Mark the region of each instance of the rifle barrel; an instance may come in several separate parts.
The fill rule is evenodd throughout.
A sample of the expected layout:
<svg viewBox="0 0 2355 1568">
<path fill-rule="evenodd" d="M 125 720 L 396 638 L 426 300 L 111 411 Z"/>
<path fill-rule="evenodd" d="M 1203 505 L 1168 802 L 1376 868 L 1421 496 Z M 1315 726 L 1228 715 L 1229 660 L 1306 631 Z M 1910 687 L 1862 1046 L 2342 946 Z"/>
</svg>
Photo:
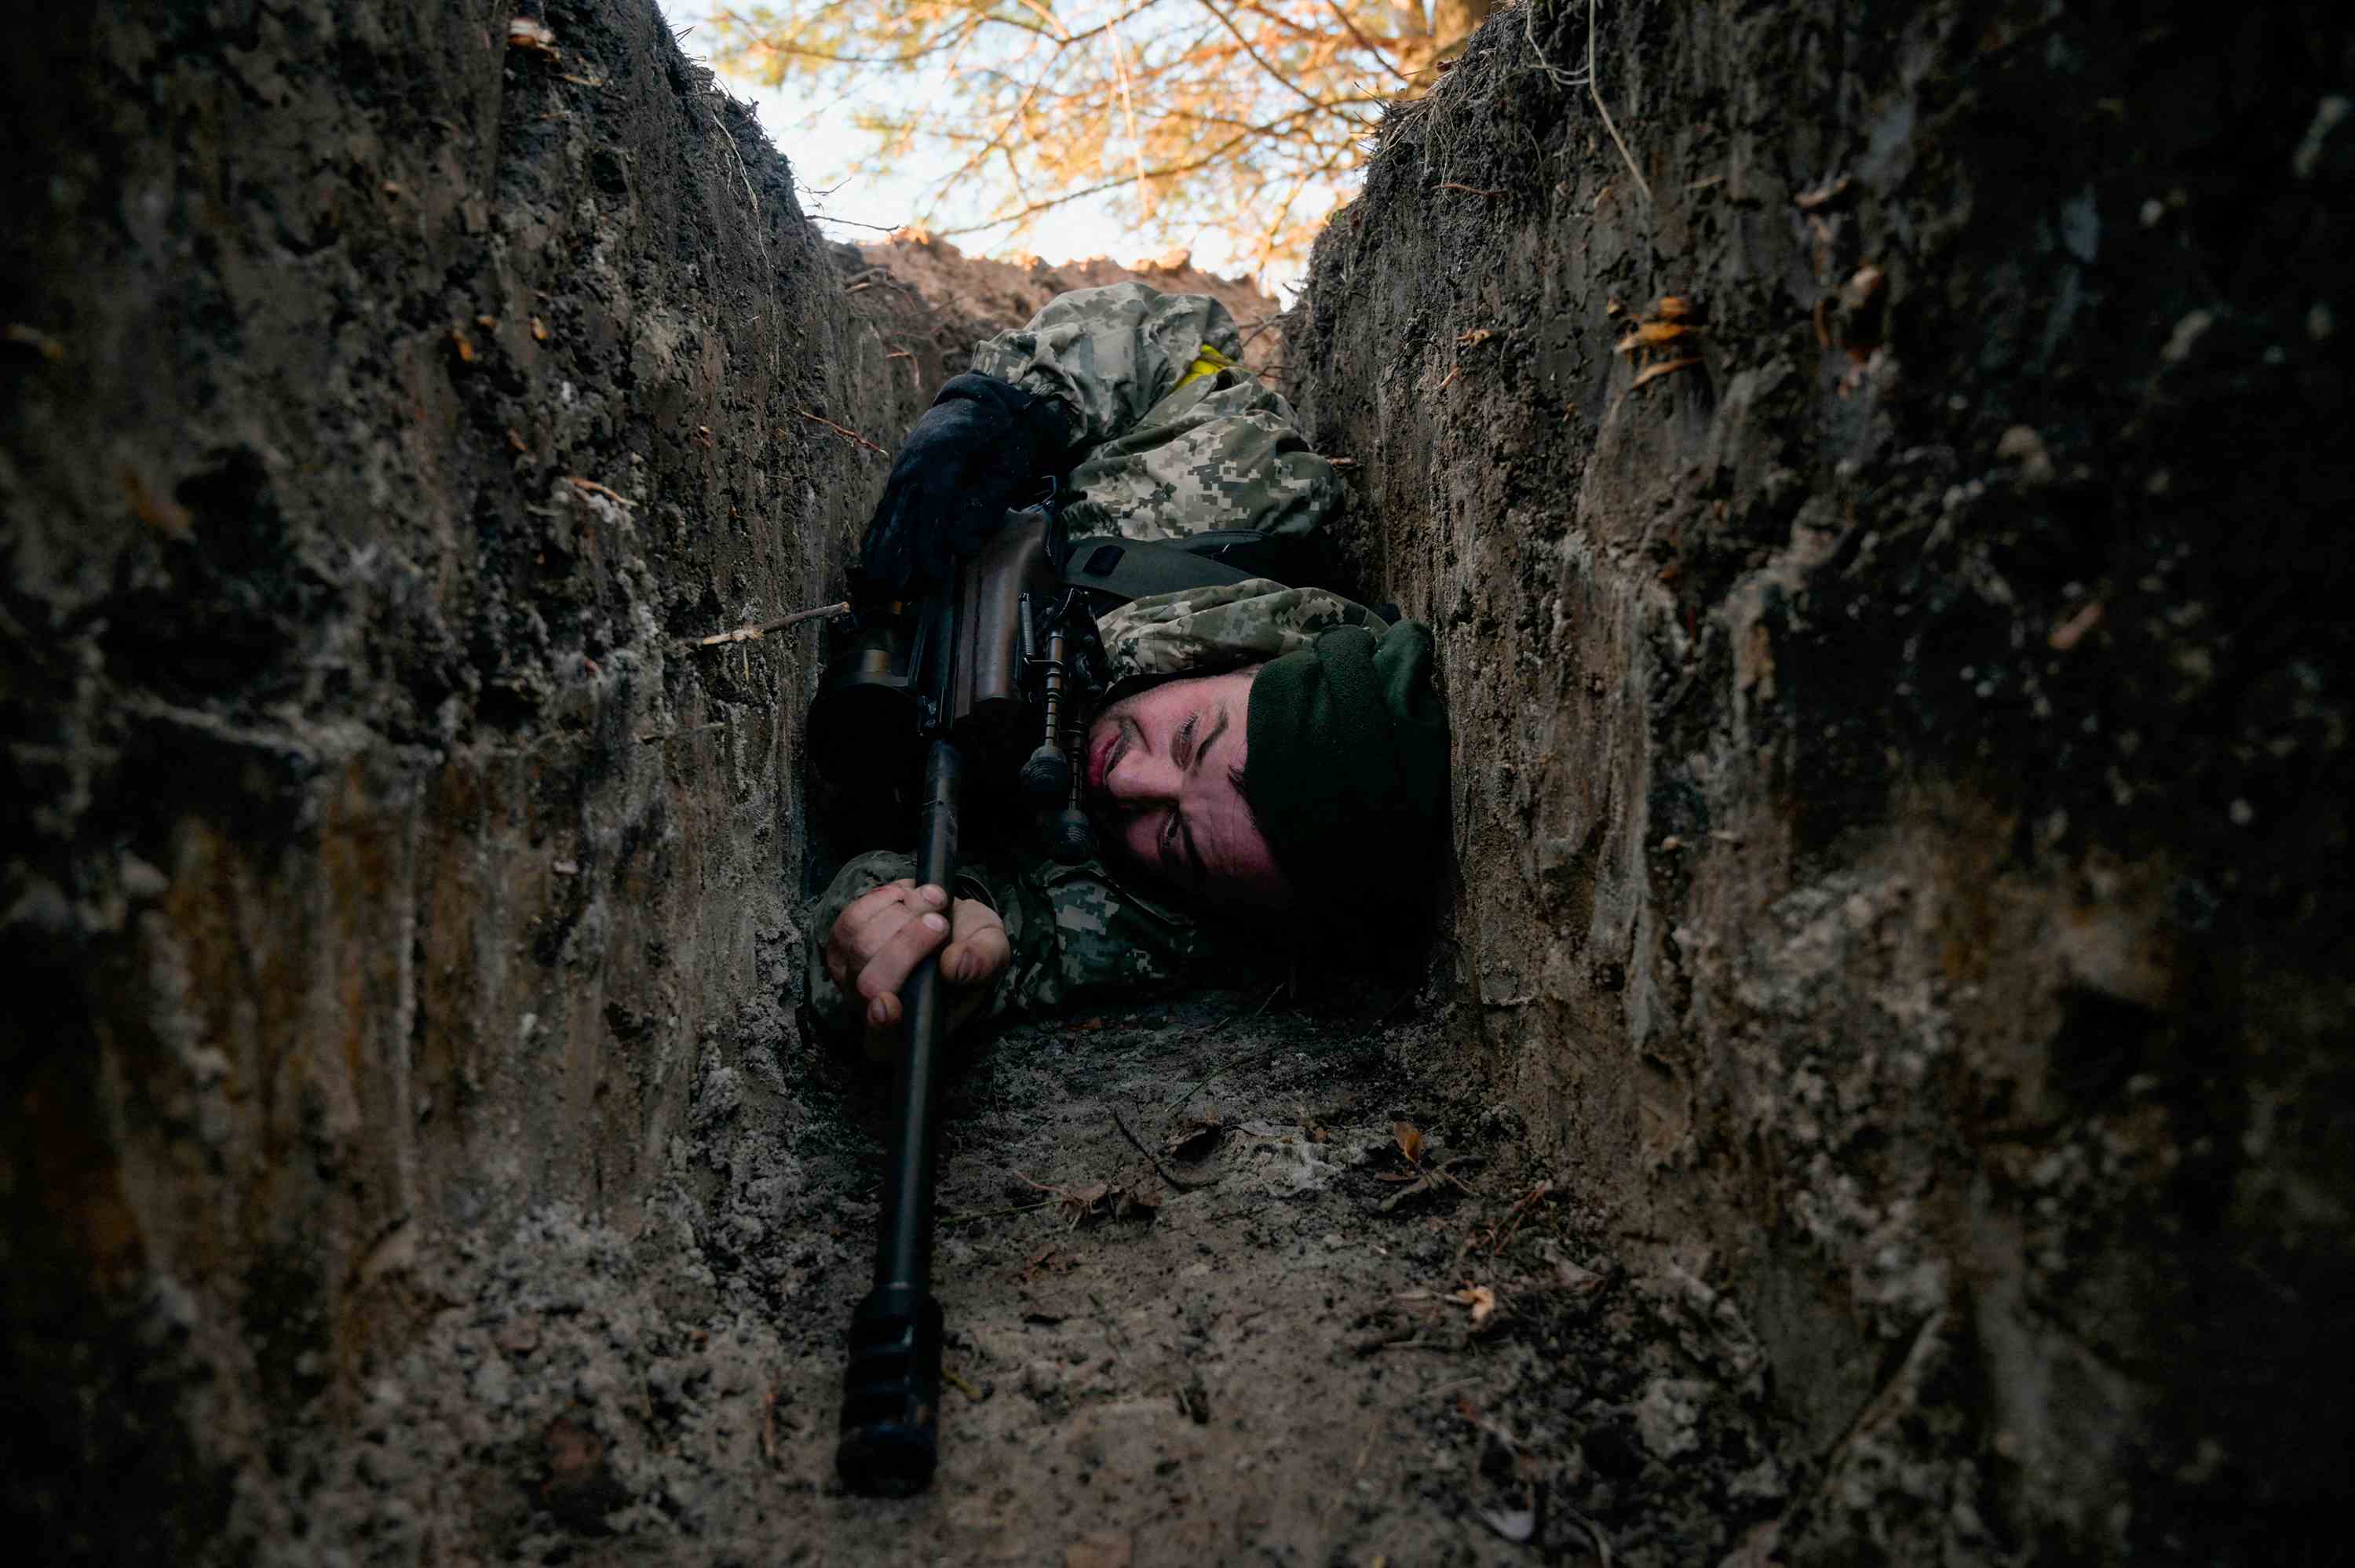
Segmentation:
<svg viewBox="0 0 2355 1568">
<path fill-rule="evenodd" d="M 950 1007 L 935 953 L 921 962 L 902 988 L 903 1045 L 894 1076 L 892 1144 L 886 1176 L 874 1287 L 855 1310 L 837 1468 L 850 1489 L 871 1495 L 906 1496 L 925 1489 L 935 1468 L 943 1331 L 941 1308 L 931 1292 L 931 1256 L 934 1217 L 935 1124 Z M 964 759 L 953 740 L 936 736 L 927 752 L 917 881 L 953 892 Z"/>
</svg>

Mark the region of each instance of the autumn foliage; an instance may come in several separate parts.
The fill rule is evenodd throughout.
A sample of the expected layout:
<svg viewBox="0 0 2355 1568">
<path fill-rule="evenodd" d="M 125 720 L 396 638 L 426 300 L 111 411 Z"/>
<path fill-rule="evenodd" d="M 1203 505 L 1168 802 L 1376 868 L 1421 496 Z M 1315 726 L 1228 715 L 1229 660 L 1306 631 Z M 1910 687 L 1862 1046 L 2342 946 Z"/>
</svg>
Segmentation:
<svg viewBox="0 0 2355 1568">
<path fill-rule="evenodd" d="M 888 171 L 922 146 L 953 160 L 913 216 L 944 235 L 988 231 L 994 239 L 1019 238 L 1068 203 L 1109 193 L 1131 201 L 1140 229 L 1212 228 L 1260 265 L 1298 255 L 1366 153 L 1369 133 L 1385 101 L 1423 91 L 1490 9 L 1485 0 L 785 0 L 719 14 L 712 58 L 722 69 L 779 86 L 795 81 L 837 92 L 870 140 L 855 172 Z M 933 221 L 952 194 L 982 216 L 951 226 Z"/>
</svg>

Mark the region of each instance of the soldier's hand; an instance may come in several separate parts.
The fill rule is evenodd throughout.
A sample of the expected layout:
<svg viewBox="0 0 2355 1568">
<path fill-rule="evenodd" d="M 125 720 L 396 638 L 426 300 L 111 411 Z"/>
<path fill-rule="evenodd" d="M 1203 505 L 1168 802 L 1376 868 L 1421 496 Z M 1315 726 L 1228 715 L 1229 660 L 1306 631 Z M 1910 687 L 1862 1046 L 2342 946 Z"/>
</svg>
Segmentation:
<svg viewBox="0 0 2355 1568">
<path fill-rule="evenodd" d="M 873 889 L 850 904 L 837 918 L 824 955 L 827 972 L 839 988 L 861 1000 L 871 1054 L 878 1042 L 886 1043 L 904 1014 L 899 991 L 925 955 L 941 951 L 941 975 L 952 991 L 951 1027 L 963 1024 L 986 998 L 988 986 L 1010 961 L 1010 944 L 997 914 L 980 901 L 960 898 L 943 914 L 946 895 L 938 886 L 917 887 L 912 879 L 903 878 Z"/>
</svg>

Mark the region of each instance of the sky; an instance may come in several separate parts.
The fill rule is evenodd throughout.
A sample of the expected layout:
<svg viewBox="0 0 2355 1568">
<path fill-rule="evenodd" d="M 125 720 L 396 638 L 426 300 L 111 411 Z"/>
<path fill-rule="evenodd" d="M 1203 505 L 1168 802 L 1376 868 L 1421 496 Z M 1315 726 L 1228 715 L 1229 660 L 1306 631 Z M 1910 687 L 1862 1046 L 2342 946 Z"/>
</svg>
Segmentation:
<svg viewBox="0 0 2355 1568">
<path fill-rule="evenodd" d="M 949 171 L 917 150 L 888 177 L 864 177 L 836 185 L 867 141 L 852 125 L 849 110 L 800 91 L 785 92 L 723 73 L 720 84 L 737 99 L 752 103 L 766 134 L 792 163 L 804 207 L 834 238 L 854 241 L 879 238 L 881 231 L 912 221 L 918 209 L 917 194 Z M 956 236 L 952 242 L 968 253 L 1008 257 L 1035 254 L 1052 263 L 1102 255 L 1126 264 L 1176 249 L 1190 249 L 1195 265 L 1220 275 L 1249 272 L 1223 237 L 1208 230 L 1170 235 L 1138 233 L 1110 194 L 1103 197 L 1071 203 L 1014 242 L 989 232 Z M 704 19 L 726 0 L 656 0 L 687 57 L 708 62 L 712 37 Z M 1295 285 L 1301 270 L 1297 265 L 1277 265 L 1263 274 L 1263 286 L 1272 290 Z"/>
</svg>

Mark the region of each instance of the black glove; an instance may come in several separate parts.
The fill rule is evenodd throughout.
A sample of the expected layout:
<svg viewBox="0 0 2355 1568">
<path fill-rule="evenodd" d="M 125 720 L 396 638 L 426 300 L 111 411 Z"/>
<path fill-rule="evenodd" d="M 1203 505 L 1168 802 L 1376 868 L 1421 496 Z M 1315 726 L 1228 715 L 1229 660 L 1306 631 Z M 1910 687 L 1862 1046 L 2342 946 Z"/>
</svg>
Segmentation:
<svg viewBox="0 0 2355 1568">
<path fill-rule="evenodd" d="M 985 375 L 968 372 L 950 379 L 905 440 L 864 537 L 862 562 L 868 580 L 889 592 L 900 593 L 920 581 L 944 581 L 959 557 L 971 555 L 1003 524 L 1005 512 L 1065 462 L 1070 439 L 1070 422 L 1061 403 Z"/>
</svg>

